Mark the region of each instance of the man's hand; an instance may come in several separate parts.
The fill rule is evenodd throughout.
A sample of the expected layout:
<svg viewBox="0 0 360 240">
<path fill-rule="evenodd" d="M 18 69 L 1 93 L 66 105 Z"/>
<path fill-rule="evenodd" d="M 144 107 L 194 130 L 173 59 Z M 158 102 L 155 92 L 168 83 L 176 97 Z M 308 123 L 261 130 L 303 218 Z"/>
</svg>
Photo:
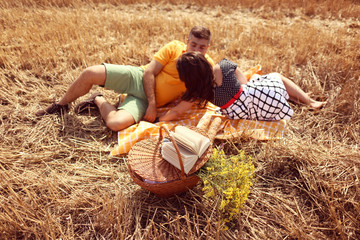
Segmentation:
<svg viewBox="0 0 360 240">
<path fill-rule="evenodd" d="M 153 105 L 155 106 L 149 104 L 149 105 L 143 118 L 146 121 L 150 122 L 154 122 L 156 118 L 157 114 L 157 112 L 156 105 Z"/>
</svg>

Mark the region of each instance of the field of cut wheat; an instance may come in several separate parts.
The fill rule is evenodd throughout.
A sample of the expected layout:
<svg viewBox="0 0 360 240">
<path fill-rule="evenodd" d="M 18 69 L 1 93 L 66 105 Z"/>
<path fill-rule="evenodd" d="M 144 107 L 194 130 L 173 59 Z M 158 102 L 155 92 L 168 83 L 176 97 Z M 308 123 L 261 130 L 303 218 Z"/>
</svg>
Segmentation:
<svg viewBox="0 0 360 240">
<path fill-rule="evenodd" d="M 0 239 L 262 239 L 360 239 L 360 233 L 360 40 L 360 3 L 356 0 L 299 1 L 261 0 L 252 1 L 246 0 L 231 2 L 215 0 L 180 1 L 54 0 L 0 0 Z M 295 114 L 287 124 L 283 140 L 260 141 L 243 136 L 230 141 L 216 140 L 214 145 L 221 146 L 229 157 L 241 150 L 251 157 L 254 165 L 254 182 L 243 208 L 226 231 L 220 223 L 216 200 L 204 199 L 201 182 L 191 191 L 166 199 L 160 198 L 135 184 L 127 172 L 127 154 L 113 157 L 108 154 L 117 144 L 117 134 L 106 127 L 98 112 L 80 115 L 73 113 L 73 105 L 67 114 L 36 117 L 35 112 L 60 99 L 74 79 L 87 67 L 104 62 L 138 66 L 150 62 L 155 52 L 172 40 L 185 41 L 189 30 L 196 25 L 203 25 L 211 29 L 212 37 L 208 53 L 217 62 L 225 57 L 237 63 L 239 68 L 244 71 L 258 64 L 262 66 L 263 73 L 278 72 L 288 77 L 316 99 L 328 102 L 325 108 L 314 112 L 305 106 L 292 104 Z M 91 91 L 101 91 L 109 102 L 116 104 L 120 95 L 95 86 Z"/>
</svg>

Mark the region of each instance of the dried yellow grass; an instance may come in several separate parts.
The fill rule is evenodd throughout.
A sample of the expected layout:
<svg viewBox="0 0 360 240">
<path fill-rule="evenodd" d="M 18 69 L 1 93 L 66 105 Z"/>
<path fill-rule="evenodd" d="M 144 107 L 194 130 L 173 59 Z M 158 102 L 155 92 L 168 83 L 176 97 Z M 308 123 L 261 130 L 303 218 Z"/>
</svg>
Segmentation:
<svg viewBox="0 0 360 240">
<path fill-rule="evenodd" d="M 161 1 L 69 0 L 37 0 L 7 1 L 1 0 L 0 6 L 0 239 L 357 239 L 360 235 L 359 145 L 360 133 L 360 81 L 359 2 L 346 0 L 310 1 L 288 0 L 221 2 L 217 0 L 205 1 Z M 168 199 L 161 199 L 139 188 L 127 174 L 126 156 L 109 157 L 109 152 L 117 143 L 116 133 L 107 129 L 98 114 L 75 115 L 72 111 L 63 117 L 49 116 L 39 119 L 35 118 L 34 113 L 62 95 L 73 80 L 88 66 L 105 62 L 136 65 L 148 63 L 159 48 L 172 39 L 185 40 L 189 29 L 198 24 L 209 26 L 213 36 L 209 53 L 216 61 L 226 57 L 238 63 L 240 69 L 245 70 L 260 63 L 264 73 L 276 71 L 288 76 L 307 91 L 312 91 L 316 99 L 328 100 L 328 107 L 319 111 L 309 111 L 306 107 L 294 105 L 295 115 L 288 125 L 283 141 L 259 142 L 243 137 L 230 142 L 215 142 L 223 145 L 229 155 L 238 147 L 254 157 L 256 182 L 235 227 L 224 233 L 216 222 L 219 217 L 213 204 L 203 201 L 200 186 L 185 194 Z M 99 88 L 112 103 L 116 104 L 119 95 Z"/>
</svg>

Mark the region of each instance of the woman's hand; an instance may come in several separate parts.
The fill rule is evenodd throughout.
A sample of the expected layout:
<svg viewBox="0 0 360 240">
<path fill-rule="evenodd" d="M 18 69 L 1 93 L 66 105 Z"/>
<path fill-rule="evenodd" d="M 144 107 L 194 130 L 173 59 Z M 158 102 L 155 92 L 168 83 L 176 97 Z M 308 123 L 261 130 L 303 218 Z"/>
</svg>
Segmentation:
<svg viewBox="0 0 360 240">
<path fill-rule="evenodd" d="M 179 116 L 192 107 L 193 103 L 194 102 L 182 101 L 178 104 L 178 105 L 166 112 L 163 116 L 159 117 L 159 121 L 169 121 L 177 119 Z"/>
</svg>

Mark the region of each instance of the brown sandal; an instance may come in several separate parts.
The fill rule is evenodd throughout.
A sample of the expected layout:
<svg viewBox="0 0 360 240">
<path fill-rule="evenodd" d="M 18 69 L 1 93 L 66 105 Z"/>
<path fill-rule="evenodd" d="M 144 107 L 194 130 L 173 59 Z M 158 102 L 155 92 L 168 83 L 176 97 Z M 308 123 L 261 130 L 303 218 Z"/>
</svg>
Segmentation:
<svg viewBox="0 0 360 240">
<path fill-rule="evenodd" d="M 60 115 L 64 114 L 69 110 L 69 106 L 67 105 L 61 105 L 54 102 L 55 103 L 53 103 L 45 109 L 40 110 L 35 113 L 36 116 L 39 117 L 46 115 L 54 114 L 58 114 Z"/>
<path fill-rule="evenodd" d="M 97 107 L 94 101 L 96 97 L 100 96 L 104 96 L 101 93 L 97 92 L 95 92 L 87 99 L 81 102 L 75 106 L 74 111 L 74 112 L 78 114 L 89 108 L 97 108 Z"/>
</svg>

